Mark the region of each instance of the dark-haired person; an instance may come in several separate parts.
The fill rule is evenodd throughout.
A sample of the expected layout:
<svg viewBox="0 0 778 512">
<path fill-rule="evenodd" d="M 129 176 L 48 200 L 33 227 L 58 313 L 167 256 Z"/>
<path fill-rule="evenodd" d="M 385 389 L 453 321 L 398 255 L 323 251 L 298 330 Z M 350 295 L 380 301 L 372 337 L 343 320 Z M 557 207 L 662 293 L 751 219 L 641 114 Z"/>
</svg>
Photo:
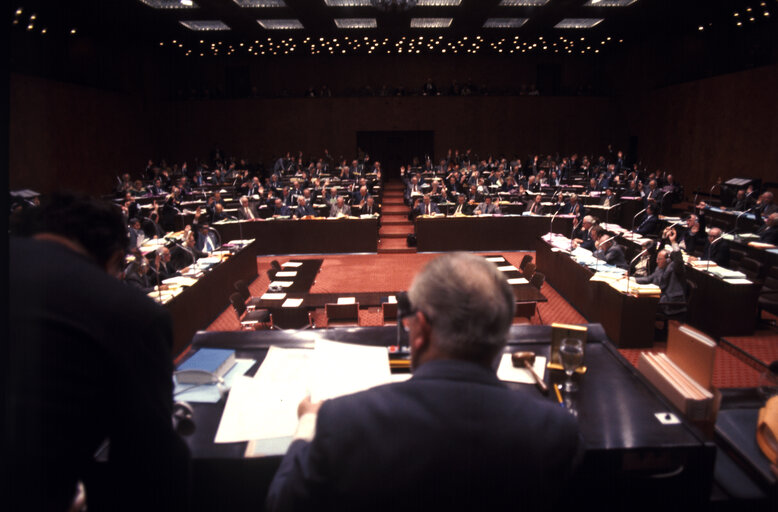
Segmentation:
<svg viewBox="0 0 778 512">
<path fill-rule="evenodd" d="M 583 449 L 574 416 L 528 389 L 511 390 L 495 375 L 494 362 L 504 349 L 515 308 L 515 299 L 506 279 L 495 265 L 474 254 L 452 253 L 432 260 L 415 278 L 408 293 L 411 314 L 398 320 L 410 334 L 412 379 L 317 403 L 304 399 L 298 407 L 299 423 L 297 432 L 271 484 L 266 503 L 268 510 L 396 510 L 413 511 L 446 510 L 505 510 L 550 508 L 565 494 L 566 485 Z"/>
<path fill-rule="evenodd" d="M 84 482 L 89 510 L 180 510 L 188 507 L 188 451 L 172 427 L 172 330 L 169 314 L 141 292 L 119 281 L 128 240 L 121 214 L 111 205 L 80 197 L 55 195 L 21 224 L 18 232 L 10 240 L 10 325 L 8 343 L 9 364 L 4 387 L 7 401 L 3 443 L 3 464 L 12 469 L 5 502 L 29 510 L 67 510 L 74 501 L 78 482 Z"/>
</svg>

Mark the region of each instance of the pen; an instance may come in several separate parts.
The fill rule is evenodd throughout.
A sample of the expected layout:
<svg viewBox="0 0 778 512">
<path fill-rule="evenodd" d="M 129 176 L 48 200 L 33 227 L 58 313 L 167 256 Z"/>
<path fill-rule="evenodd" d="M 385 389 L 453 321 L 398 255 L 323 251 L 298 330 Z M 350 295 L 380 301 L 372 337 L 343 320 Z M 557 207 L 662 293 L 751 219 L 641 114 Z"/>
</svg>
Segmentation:
<svg viewBox="0 0 778 512">
<path fill-rule="evenodd" d="M 563 400 L 561 394 L 557 385 L 554 385 L 553 388 L 555 392 L 558 402 L 560 406 L 564 407 Z"/>
</svg>

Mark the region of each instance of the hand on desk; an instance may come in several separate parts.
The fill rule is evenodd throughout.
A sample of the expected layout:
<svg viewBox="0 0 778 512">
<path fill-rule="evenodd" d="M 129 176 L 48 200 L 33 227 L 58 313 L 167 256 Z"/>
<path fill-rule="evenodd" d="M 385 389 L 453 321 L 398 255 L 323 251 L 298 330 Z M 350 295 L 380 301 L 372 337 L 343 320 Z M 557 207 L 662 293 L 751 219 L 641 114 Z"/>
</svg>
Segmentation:
<svg viewBox="0 0 778 512">
<path fill-rule="evenodd" d="M 306 414 L 317 414 L 322 404 L 322 401 L 312 402 L 310 395 L 306 395 L 301 401 L 298 406 L 297 413 L 299 418 Z"/>
</svg>

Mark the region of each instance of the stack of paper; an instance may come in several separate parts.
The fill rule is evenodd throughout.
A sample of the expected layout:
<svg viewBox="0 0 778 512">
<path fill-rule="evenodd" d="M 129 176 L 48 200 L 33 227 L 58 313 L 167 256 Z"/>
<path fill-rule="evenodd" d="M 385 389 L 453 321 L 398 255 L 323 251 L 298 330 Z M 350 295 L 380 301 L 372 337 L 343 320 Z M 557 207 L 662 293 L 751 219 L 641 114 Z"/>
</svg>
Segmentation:
<svg viewBox="0 0 778 512">
<path fill-rule="evenodd" d="M 638 362 L 638 368 L 658 390 L 691 420 L 705 420 L 709 415 L 713 400 L 713 394 L 696 382 L 675 364 L 670 359 L 666 354 L 658 354 L 642 352 Z"/>
</svg>

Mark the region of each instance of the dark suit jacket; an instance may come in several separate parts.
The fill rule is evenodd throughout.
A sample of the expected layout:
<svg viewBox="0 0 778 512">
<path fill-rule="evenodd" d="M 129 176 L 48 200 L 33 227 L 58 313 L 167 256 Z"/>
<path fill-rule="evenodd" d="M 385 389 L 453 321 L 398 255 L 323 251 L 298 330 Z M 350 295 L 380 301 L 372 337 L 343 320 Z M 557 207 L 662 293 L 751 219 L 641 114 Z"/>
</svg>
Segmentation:
<svg viewBox="0 0 778 512">
<path fill-rule="evenodd" d="M 10 311 L 9 362 L 5 391 L 9 410 L 4 423 L 4 463 L 12 470 L 9 503 L 22 503 L 27 510 L 68 510 L 78 479 L 84 480 L 92 510 L 182 510 L 187 505 L 188 453 L 182 441 L 174 434 L 171 422 L 172 394 L 172 329 L 169 314 L 138 290 L 122 284 L 82 256 L 56 243 L 12 238 L 10 246 Z M 109 462 L 97 465 L 92 457 L 106 438 L 110 439 Z"/>
<path fill-rule="evenodd" d="M 681 304 L 686 300 L 686 287 L 684 271 L 684 264 L 680 252 L 672 252 L 670 255 L 670 260 L 664 268 L 658 268 L 650 275 L 646 277 L 639 277 L 635 280 L 640 284 L 646 284 L 651 283 L 660 287 L 661 293 L 659 302 L 661 310 L 667 314 L 677 314 L 686 311 L 686 306 Z"/>
<path fill-rule="evenodd" d="M 462 209 L 461 214 L 464 215 L 473 215 L 473 207 L 469 204 L 467 202 L 462 205 Z M 458 204 L 455 204 L 451 209 L 450 213 L 453 215 L 457 210 L 459 206 Z"/>
<path fill-rule="evenodd" d="M 728 267 L 729 265 L 730 253 L 729 246 L 726 240 L 721 239 L 711 247 L 710 239 L 706 242 L 701 259 L 706 260 L 710 260 L 721 266 Z"/>
<path fill-rule="evenodd" d="M 270 487 L 267 502 L 269 510 L 304 510 L 314 508 L 324 510 L 501 510 L 514 508 L 519 495 L 522 506 L 531 511 L 559 496 L 580 452 L 581 444 L 574 417 L 550 401 L 540 399 L 532 387 L 511 391 L 489 370 L 468 362 L 437 360 L 422 365 L 407 382 L 377 387 L 363 392 L 324 402 L 318 414 L 316 435 L 312 442 L 298 440 L 291 445 Z"/>
<path fill-rule="evenodd" d="M 635 230 L 635 232 L 643 236 L 648 235 L 653 235 L 657 234 L 657 230 L 659 225 L 659 218 L 655 215 L 648 215 L 644 220 Z"/>
<path fill-rule="evenodd" d="M 293 214 L 295 218 L 301 218 L 307 216 L 316 216 L 316 213 L 311 205 L 307 204 L 301 207 L 298 205 L 294 210 L 294 214 Z"/>
<path fill-rule="evenodd" d="M 778 245 L 778 226 L 773 226 L 760 231 L 759 234 L 760 241 L 765 243 L 769 243 L 774 245 Z"/>
<path fill-rule="evenodd" d="M 427 206 L 422 201 L 418 206 L 416 210 L 416 215 L 424 215 L 428 214 L 427 210 Z M 438 206 L 435 202 L 430 201 L 429 207 L 431 213 L 436 213 L 434 214 L 440 213 Z"/>
<path fill-rule="evenodd" d="M 368 212 L 368 208 L 367 204 L 366 204 L 361 207 L 360 211 L 360 215 L 373 214 L 380 214 L 380 207 L 376 204 L 373 205 L 370 212 Z"/>
<path fill-rule="evenodd" d="M 619 244 L 613 243 L 609 249 L 605 252 L 599 251 L 595 252 L 595 256 L 609 264 L 626 270 L 628 266 L 623 250 Z"/>
</svg>

